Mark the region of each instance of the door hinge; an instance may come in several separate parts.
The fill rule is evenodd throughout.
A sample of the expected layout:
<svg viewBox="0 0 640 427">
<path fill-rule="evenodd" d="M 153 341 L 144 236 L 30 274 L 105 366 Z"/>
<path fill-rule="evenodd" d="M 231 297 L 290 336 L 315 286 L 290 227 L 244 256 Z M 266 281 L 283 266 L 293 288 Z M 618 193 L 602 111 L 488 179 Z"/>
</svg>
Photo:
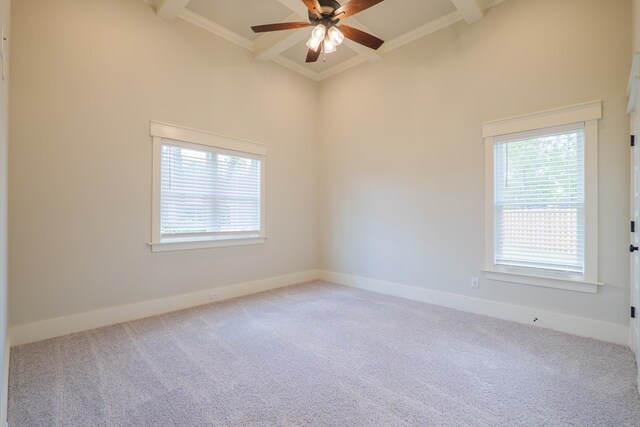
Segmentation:
<svg viewBox="0 0 640 427">
<path fill-rule="evenodd" d="M 631 147 L 635 147 L 635 135 L 631 135 L 630 138 L 630 143 Z"/>
<path fill-rule="evenodd" d="M 636 225 L 635 221 L 631 221 L 630 224 L 630 230 L 633 234 L 636 230 Z"/>
<path fill-rule="evenodd" d="M 631 318 L 636 318 L 636 307 L 632 306 L 631 307 Z"/>
</svg>

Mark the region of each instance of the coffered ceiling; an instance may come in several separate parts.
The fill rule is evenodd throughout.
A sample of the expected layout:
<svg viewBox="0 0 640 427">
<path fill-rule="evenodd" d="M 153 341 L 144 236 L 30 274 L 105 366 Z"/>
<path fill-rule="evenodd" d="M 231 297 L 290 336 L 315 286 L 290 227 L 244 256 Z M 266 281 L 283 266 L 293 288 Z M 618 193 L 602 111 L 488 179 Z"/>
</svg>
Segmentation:
<svg viewBox="0 0 640 427">
<path fill-rule="evenodd" d="M 156 9 L 158 15 L 167 20 L 183 19 L 227 39 L 252 52 L 257 61 L 273 61 L 313 79 L 318 81 L 364 62 L 384 60 L 385 53 L 460 21 L 472 24 L 482 19 L 486 10 L 507 0 L 386 0 L 344 21 L 349 25 L 363 30 L 383 39 L 385 43 L 379 50 L 375 51 L 348 40 L 334 53 L 321 57 L 317 63 L 304 63 L 307 52 L 305 44 L 312 30 L 307 28 L 262 34 L 254 34 L 249 27 L 253 25 L 293 21 L 308 21 L 306 5 L 300 0 L 148 0 Z"/>
</svg>

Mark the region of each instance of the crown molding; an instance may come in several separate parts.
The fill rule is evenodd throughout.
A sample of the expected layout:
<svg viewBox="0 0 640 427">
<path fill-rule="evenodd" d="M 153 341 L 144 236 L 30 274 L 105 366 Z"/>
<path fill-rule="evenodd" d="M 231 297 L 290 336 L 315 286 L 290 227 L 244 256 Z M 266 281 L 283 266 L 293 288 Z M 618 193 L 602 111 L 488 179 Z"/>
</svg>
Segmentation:
<svg viewBox="0 0 640 427">
<path fill-rule="evenodd" d="M 230 30 L 225 27 L 210 20 L 190 10 L 186 9 L 177 17 L 225 39 L 252 52 L 254 51 L 254 42 Z"/>
<path fill-rule="evenodd" d="M 385 44 L 384 52 L 390 52 L 412 42 L 452 25 L 464 20 L 462 16 L 459 12 L 455 11 L 453 12 L 406 33 L 392 40 Z"/>
<path fill-rule="evenodd" d="M 385 43 L 378 52 L 381 56 L 385 53 L 392 51 L 442 29 L 465 20 L 460 12 L 456 10 L 447 15 L 427 23 L 422 26 L 401 35 L 390 41 Z M 357 56 L 335 66 L 321 73 L 320 81 L 340 73 L 367 61 L 365 57 Z M 492 0 L 487 3 L 485 10 L 490 9 L 508 0 Z"/>
<path fill-rule="evenodd" d="M 401 35 L 392 40 L 385 43 L 377 52 L 376 59 L 383 58 L 384 54 L 452 25 L 465 20 L 463 15 L 457 10 L 449 14 L 427 23 L 422 26 Z M 229 29 L 186 8 L 180 14 L 178 18 L 183 20 L 233 43 L 255 54 L 257 50 L 257 43 L 240 35 Z M 364 56 L 360 54 L 321 72 L 311 70 L 303 65 L 289 59 L 279 54 L 270 59 L 276 63 L 315 81 L 321 81 L 335 75 L 366 62 L 371 62 L 371 56 Z M 508 0 L 488 0 L 484 10 L 488 10 Z M 364 27 L 354 18 L 350 18 L 356 27 Z M 141 0 L 145 3 L 155 6 L 155 0 Z M 286 5 L 292 0 L 277 0 Z"/>
</svg>

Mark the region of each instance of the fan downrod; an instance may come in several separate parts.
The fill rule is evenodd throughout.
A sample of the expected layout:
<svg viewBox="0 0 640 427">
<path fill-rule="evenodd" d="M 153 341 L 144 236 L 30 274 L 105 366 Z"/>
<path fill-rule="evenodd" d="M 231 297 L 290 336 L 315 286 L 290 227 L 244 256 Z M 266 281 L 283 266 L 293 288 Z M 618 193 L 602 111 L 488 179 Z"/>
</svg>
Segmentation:
<svg viewBox="0 0 640 427">
<path fill-rule="evenodd" d="M 335 16 L 335 11 L 342 6 L 337 1 L 333 0 L 318 0 L 322 8 L 320 12 L 323 18 L 319 18 L 316 14 L 311 11 L 310 10 L 308 14 L 310 22 L 314 25 L 324 24 L 327 27 L 334 25 L 339 21 L 339 17 Z"/>
</svg>

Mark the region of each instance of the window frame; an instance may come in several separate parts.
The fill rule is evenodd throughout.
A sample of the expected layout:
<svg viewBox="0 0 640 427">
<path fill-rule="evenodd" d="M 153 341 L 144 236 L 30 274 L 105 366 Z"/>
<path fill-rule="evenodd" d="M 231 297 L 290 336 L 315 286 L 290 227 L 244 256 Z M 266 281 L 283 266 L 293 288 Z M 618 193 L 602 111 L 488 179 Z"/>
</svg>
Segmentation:
<svg viewBox="0 0 640 427">
<path fill-rule="evenodd" d="M 591 102 L 483 123 L 483 137 L 485 148 L 485 260 L 484 277 L 490 280 L 597 294 L 598 286 L 604 285 L 598 281 L 598 122 L 602 117 L 602 101 L 598 100 Z M 538 131 L 554 127 L 584 124 L 584 163 L 585 175 L 584 180 L 585 196 L 584 207 L 585 213 L 584 274 L 546 270 L 528 267 L 503 266 L 495 264 L 494 219 L 495 221 L 494 198 L 494 149 L 497 139 L 503 139 L 507 135 Z"/>
<path fill-rule="evenodd" d="M 152 225 L 150 246 L 153 252 L 159 252 L 224 247 L 262 244 L 266 242 L 265 211 L 265 189 L 267 146 L 256 143 L 163 123 L 150 121 L 150 135 L 152 139 Z M 189 146 L 198 145 L 206 149 L 213 148 L 231 153 L 237 153 L 240 157 L 244 154 L 253 157 L 258 157 L 260 161 L 260 231 L 256 234 L 244 234 L 216 236 L 184 236 L 170 238 L 162 237 L 161 230 L 161 148 L 163 144 L 179 146 L 185 144 Z"/>
</svg>

